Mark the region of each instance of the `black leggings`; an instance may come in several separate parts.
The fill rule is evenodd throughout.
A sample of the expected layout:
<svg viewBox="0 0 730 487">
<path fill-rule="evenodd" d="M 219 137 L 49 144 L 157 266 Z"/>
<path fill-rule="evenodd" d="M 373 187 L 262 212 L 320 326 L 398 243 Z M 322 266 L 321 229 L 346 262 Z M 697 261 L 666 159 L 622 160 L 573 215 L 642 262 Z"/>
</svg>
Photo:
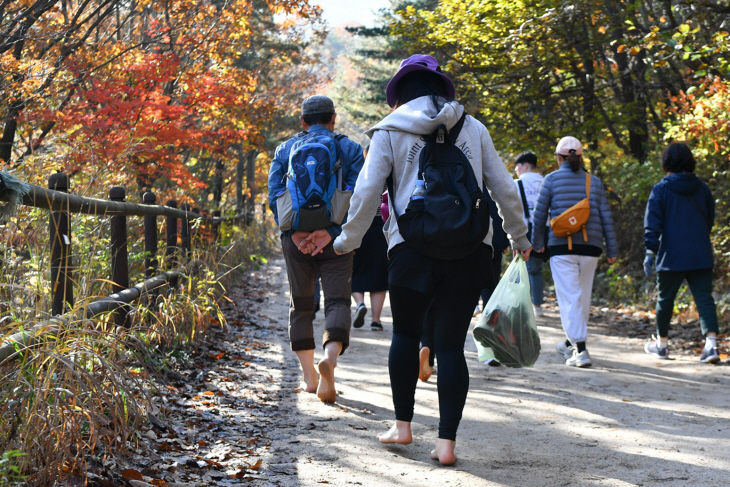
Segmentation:
<svg viewBox="0 0 730 487">
<path fill-rule="evenodd" d="M 389 369 L 396 420 L 411 422 L 414 414 L 415 394 L 419 371 L 419 344 L 423 331 L 426 313 L 432 314 L 435 351 L 439 366 L 437 385 L 439 400 L 440 420 L 438 438 L 455 440 L 469 388 L 469 375 L 464 354 L 464 344 L 474 309 L 480 296 L 480 288 L 455 288 L 452 282 L 437 286 L 432 293 L 425 293 L 401 286 L 391 285 L 389 290 L 393 324 L 393 336 L 389 356 Z"/>
</svg>

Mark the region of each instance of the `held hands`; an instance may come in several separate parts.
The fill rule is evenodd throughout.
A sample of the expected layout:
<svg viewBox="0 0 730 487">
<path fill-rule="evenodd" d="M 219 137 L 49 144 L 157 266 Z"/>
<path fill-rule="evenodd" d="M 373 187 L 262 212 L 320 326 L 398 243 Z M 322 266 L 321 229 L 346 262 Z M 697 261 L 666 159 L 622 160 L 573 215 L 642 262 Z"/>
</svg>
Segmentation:
<svg viewBox="0 0 730 487">
<path fill-rule="evenodd" d="M 655 271 L 655 257 L 653 252 L 647 251 L 643 264 L 644 272 L 647 277 L 651 277 Z"/>
<path fill-rule="evenodd" d="M 291 234 L 291 238 L 294 244 L 301 250 L 300 246 L 302 242 L 305 238 L 309 236 L 310 232 L 299 231 L 295 231 L 295 232 Z"/>
<path fill-rule="evenodd" d="M 298 244 L 294 238 L 294 234 L 292 235 L 292 239 L 302 253 L 307 254 L 316 255 L 322 251 L 326 245 L 332 241 L 332 238 L 328 232 L 322 229 L 323 230 L 316 230 L 310 233 L 304 232 L 294 232 L 306 235 Z"/>
</svg>

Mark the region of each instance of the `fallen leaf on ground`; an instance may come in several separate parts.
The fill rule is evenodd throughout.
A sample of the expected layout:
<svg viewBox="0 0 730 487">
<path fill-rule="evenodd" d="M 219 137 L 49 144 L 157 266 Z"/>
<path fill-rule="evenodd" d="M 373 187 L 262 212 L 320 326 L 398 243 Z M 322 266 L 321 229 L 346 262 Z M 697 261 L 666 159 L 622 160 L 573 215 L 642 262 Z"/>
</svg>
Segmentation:
<svg viewBox="0 0 730 487">
<path fill-rule="evenodd" d="M 132 480 L 136 480 L 143 481 L 143 475 L 139 472 L 133 469 L 127 469 L 123 471 L 122 470 L 121 474 L 124 479 L 128 481 Z"/>
</svg>

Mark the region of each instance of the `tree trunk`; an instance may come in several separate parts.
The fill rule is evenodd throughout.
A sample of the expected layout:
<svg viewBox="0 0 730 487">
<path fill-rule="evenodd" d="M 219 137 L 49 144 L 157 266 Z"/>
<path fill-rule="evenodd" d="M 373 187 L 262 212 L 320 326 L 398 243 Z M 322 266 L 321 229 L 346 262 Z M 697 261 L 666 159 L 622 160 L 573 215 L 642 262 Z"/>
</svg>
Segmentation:
<svg viewBox="0 0 730 487">
<path fill-rule="evenodd" d="M 236 214 L 239 214 L 243 212 L 244 208 L 245 197 L 243 191 L 243 183 L 245 171 L 245 160 L 248 155 L 244 155 L 243 150 L 239 150 L 239 155 L 238 160 L 236 166 L 236 182 L 235 180 L 236 187 L 235 191 L 236 197 Z"/>
<path fill-rule="evenodd" d="M 224 169 L 223 159 L 219 158 L 215 160 L 215 174 L 213 192 L 213 201 L 215 209 L 221 209 L 223 189 Z"/>
<path fill-rule="evenodd" d="M 246 164 L 248 197 L 246 203 L 246 212 L 245 225 L 249 225 L 253 221 L 255 212 L 255 205 L 256 197 L 258 194 L 258 190 L 255 179 L 256 160 L 259 153 L 259 150 L 253 150 L 249 152 Z"/>
</svg>

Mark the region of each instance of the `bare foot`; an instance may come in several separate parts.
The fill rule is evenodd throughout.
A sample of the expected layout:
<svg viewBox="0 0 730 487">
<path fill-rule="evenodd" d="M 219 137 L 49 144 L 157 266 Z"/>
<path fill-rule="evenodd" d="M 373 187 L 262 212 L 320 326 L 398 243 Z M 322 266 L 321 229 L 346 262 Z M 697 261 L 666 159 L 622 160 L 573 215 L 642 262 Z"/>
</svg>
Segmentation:
<svg viewBox="0 0 730 487">
<path fill-rule="evenodd" d="M 405 445 L 412 443 L 411 424 L 412 423 L 403 421 L 397 421 L 387 432 L 377 435 L 377 438 L 380 442 L 385 444 L 394 443 Z"/>
<path fill-rule="evenodd" d="M 319 378 L 314 368 L 307 373 L 303 373 L 303 380 L 301 384 L 300 383 L 300 388 L 304 390 L 308 393 L 313 393 L 317 391 L 318 386 L 319 382 Z"/>
<path fill-rule="evenodd" d="M 434 460 L 438 460 L 441 465 L 446 466 L 450 466 L 456 464 L 457 458 L 454 452 L 455 446 L 455 442 L 456 441 L 438 438 L 435 449 L 431 451 L 430 457 Z"/>
<path fill-rule="evenodd" d="M 334 403 L 337 399 L 334 376 L 334 365 L 326 358 L 319 362 L 318 367 L 320 375 L 320 379 L 318 387 L 316 389 L 317 395 L 322 402 L 329 403 Z"/>
<path fill-rule="evenodd" d="M 419 353 L 420 368 L 419 371 L 419 379 L 423 382 L 427 382 L 435 370 L 435 368 L 429 365 L 429 361 L 430 349 L 427 347 L 422 347 Z"/>
</svg>

